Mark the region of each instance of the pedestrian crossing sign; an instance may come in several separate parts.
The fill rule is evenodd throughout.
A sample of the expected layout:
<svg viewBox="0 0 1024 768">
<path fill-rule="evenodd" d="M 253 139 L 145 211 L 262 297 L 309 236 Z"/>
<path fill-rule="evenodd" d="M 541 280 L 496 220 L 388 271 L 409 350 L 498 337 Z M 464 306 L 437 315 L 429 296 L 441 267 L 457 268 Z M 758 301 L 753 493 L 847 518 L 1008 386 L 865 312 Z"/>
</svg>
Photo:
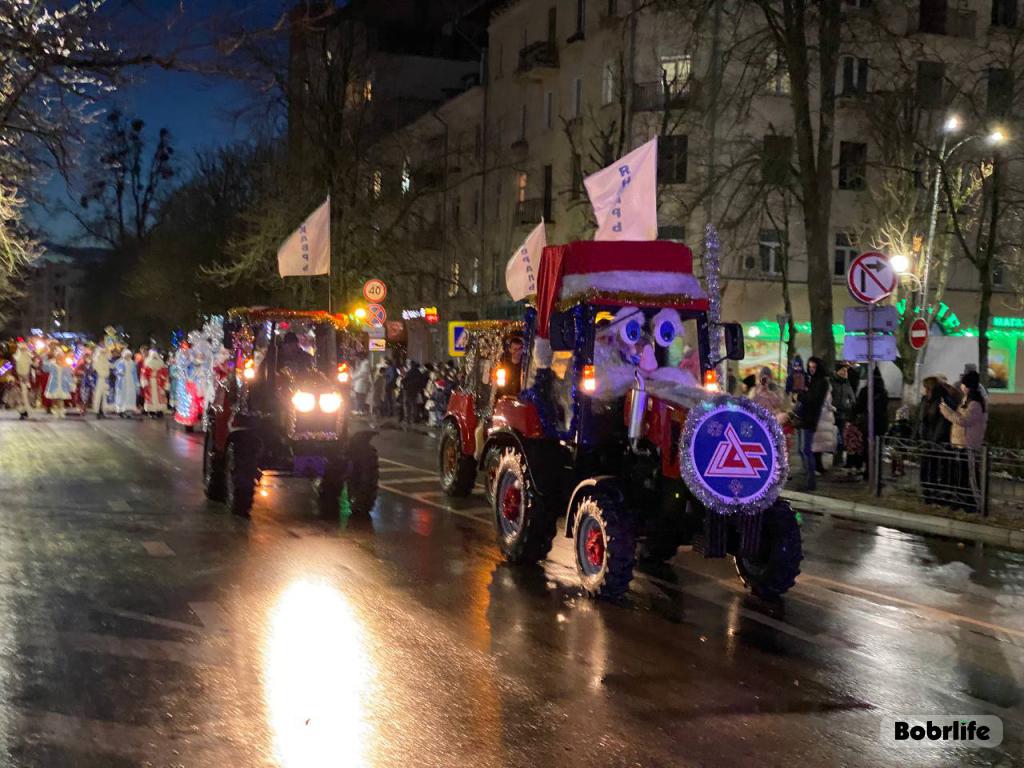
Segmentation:
<svg viewBox="0 0 1024 768">
<path fill-rule="evenodd" d="M 457 357 L 464 356 L 466 352 L 466 348 L 469 336 L 466 322 L 456 321 L 450 321 L 448 324 L 448 354 L 452 357 Z"/>
</svg>

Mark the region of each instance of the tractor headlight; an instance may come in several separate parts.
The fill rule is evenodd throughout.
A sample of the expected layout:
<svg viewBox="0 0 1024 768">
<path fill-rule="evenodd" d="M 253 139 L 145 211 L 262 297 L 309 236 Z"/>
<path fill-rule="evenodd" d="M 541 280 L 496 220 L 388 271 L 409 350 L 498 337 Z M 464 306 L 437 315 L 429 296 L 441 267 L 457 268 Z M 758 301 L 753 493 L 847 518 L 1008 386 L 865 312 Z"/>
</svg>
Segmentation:
<svg viewBox="0 0 1024 768">
<path fill-rule="evenodd" d="M 306 392 L 299 390 L 292 396 L 292 403 L 299 412 L 306 413 L 312 412 L 316 406 L 316 396 L 312 393 Z"/>
<path fill-rule="evenodd" d="M 319 395 L 319 406 L 321 411 L 325 413 L 330 414 L 337 412 L 340 408 L 342 404 L 342 398 L 340 394 L 336 392 L 324 393 Z"/>
</svg>

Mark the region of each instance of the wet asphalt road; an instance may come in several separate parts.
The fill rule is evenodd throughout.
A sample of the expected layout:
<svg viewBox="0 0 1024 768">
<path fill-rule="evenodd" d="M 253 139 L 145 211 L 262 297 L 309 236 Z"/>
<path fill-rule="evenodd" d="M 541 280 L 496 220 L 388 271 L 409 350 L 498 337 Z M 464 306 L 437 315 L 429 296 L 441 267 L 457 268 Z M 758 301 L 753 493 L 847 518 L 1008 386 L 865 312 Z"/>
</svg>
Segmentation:
<svg viewBox="0 0 1024 768">
<path fill-rule="evenodd" d="M 13 421 L 0 414 L 0 764 L 14 766 L 589 766 L 856 766 L 1023 765 L 1024 555 L 805 515 L 805 572 L 782 606 L 769 606 L 743 593 L 729 564 L 681 552 L 669 567 L 641 575 L 622 604 L 592 603 L 576 589 L 569 546 L 559 539 L 548 563 L 532 569 L 506 567 L 496 556 L 488 514 L 479 496 L 452 504 L 437 491 L 430 438 L 392 431 L 379 435 L 384 492 L 371 520 L 317 520 L 308 483 L 271 478 L 265 482 L 251 522 L 233 518 L 201 495 L 201 440 L 154 422 Z M 1007 737 L 996 751 L 916 746 L 893 750 L 879 740 L 880 721 L 896 714 L 998 714 Z"/>
</svg>

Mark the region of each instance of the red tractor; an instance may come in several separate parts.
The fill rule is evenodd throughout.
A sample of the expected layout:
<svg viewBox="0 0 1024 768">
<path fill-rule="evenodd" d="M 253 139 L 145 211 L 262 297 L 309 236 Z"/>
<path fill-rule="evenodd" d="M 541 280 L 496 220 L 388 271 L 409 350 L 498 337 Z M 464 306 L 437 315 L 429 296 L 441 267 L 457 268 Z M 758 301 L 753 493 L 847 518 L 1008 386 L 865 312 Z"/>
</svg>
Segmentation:
<svg viewBox="0 0 1024 768">
<path fill-rule="evenodd" d="M 734 556 L 739 577 L 755 594 L 773 600 L 794 586 L 803 552 L 796 514 L 778 495 L 788 473 L 785 442 L 775 417 L 749 400 L 721 395 L 714 377 L 722 359 L 743 359 L 743 328 L 733 323 L 711 328 L 708 299 L 692 271 L 692 252 L 684 245 L 665 242 L 578 242 L 545 248 L 538 273 L 536 309 L 527 310 L 525 338 L 529 354 L 524 364 L 525 390 L 497 401 L 480 456 L 499 455 L 491 484 L 498 545 L 508 561 L 529 562 L 543 559 L 550 550 L 558 519 L 565 514 L 565 536 L 572 539 L 577 569 L 584 587 L 595 596 L 616 597 L 628 590 L 638 551 L 647 558 L 662 560 L 672 557 L 680 545 L 689 544 L 706 557 Z M 713 346 L 715 329 L 724 335 L 725 355 Z"/>
<path fill-rule="evenodd" d="M 467 338 L 465 349 L 463 383 L 451 395 L 441 427 L 439 441 L 439 472 L 442 490 L 448 495 L 454 497 L 468 496 L 472 491 L 479 471 L 484 471 L 484 487 L 488 502 L 500 451 L 497 445 L 485 455 L 483 449 L 495 402 L 503 397 L 514 397 L 521 391 L 524 356 L 523 321 L 468 321 L 463 328 Z"/>
</svg>

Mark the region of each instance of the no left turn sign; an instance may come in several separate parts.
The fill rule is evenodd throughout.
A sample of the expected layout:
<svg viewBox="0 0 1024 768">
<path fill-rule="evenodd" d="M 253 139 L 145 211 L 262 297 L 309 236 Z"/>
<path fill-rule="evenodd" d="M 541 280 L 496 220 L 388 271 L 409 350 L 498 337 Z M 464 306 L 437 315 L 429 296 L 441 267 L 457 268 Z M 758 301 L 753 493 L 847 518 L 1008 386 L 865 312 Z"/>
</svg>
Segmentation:
<svg viewBox="0 0 1024 768">
<path fill-rule="evenodd" d="M 847 275 L 848 290 L 853 298 L 864 304 L 876 304 L 891 295 L 896 288 L 897 276 L 886 256 L 878 252 L 867 252 L 858 256 L 851 262 Z"/>
</svg>

